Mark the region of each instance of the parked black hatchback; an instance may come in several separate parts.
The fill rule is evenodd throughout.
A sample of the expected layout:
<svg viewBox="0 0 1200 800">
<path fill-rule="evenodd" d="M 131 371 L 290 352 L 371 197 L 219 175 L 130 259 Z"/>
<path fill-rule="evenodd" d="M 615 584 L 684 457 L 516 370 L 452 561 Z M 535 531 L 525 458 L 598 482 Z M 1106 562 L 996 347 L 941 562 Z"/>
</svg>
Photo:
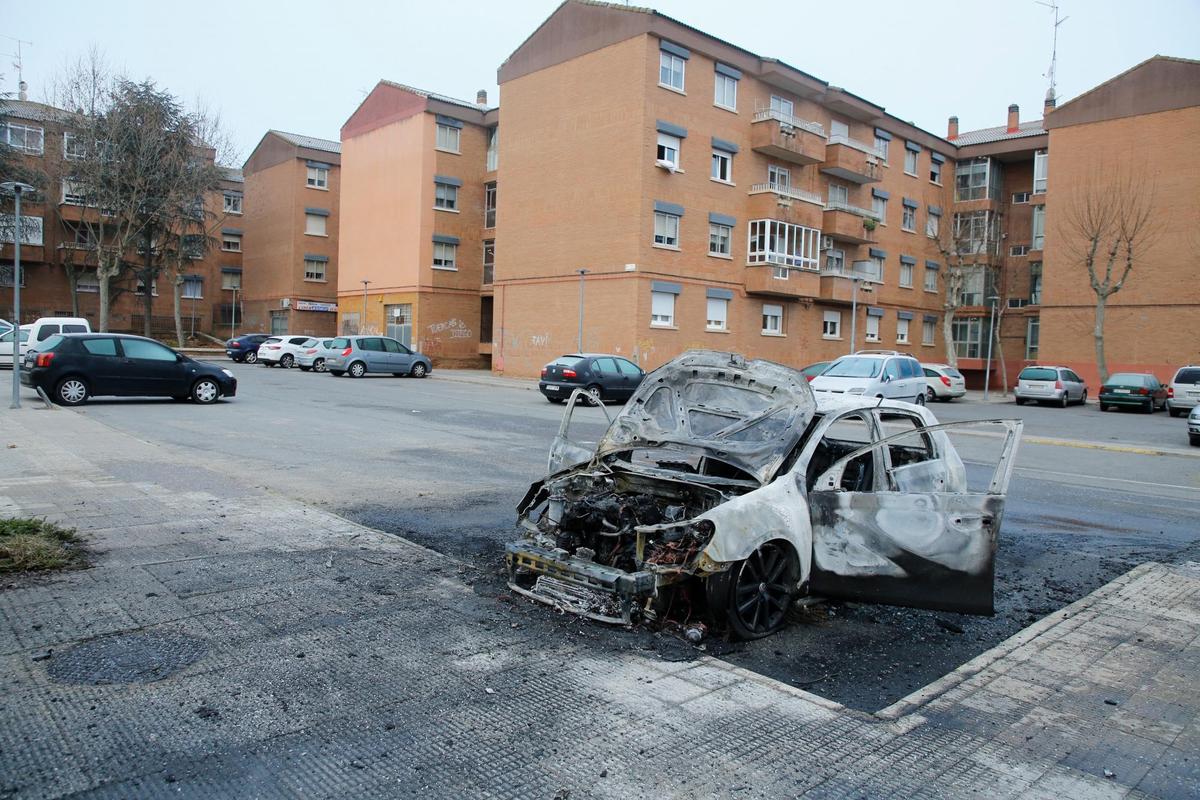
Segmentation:
<svg viewBox="0 0 1200 800">
<path fill-rule="evenodd" d="M 194 360 L 151 339 L 128 335 L 102 333 L 57 335 L 51 337 L 26 354 L 21 379 L 24 385 L 42 389 L 55 403 L 71 406 L 83 404 L 90 396 L 108 395 L 123 396 L 166 396 L 181 400 L 190 398 L 200 404 L 211 404 L 221 397 L 234 397 L 238 383 L 232 372 L 209 363 Z"/>
<path fill-rule="evenodd" d="M 639 366 L 624 358 L 609 354 L 569 354 L 560 357 L 543 368 L 538 389 L 552 403 L 565 402 L 575 388 L 584 388 L 591 394 L 593 402 L 628 399 L 641 382 L 645 374 Z"/>
</svg>

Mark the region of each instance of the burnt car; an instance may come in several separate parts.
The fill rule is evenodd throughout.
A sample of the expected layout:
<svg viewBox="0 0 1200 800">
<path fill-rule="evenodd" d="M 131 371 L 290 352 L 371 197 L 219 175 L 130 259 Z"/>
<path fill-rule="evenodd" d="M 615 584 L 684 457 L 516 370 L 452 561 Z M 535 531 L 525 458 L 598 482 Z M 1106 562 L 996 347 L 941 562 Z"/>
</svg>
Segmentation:
<svg viewBox="0 0 1200 800">
<path fill-rule="evenodd" d="M 928 409 L 900 401 L 814 393 L 803 373 L 779 364 L 711 351 L 690 351 L 647 375 L 592 450 L 571 441 L 569 431 L 577 400 L 587 402 L 582 390 L 573 396 L 550 452 L 548 476 L 534 483 L 516 509 L 524 537 L 505 548 L 510 589 L 524 596 L 605 622 L 631 624 L 645 618 L 693 618 L 701 611 L 722 629 L 739 638 L 759 638 L 782 628 L 794 599 L 805 594 L 979 614 L 993 614 L 994 555 L 1022 422 L 1015 419 L 940 424 Z M 999 427 L 1000 436 L 973 438 L 997 443 L 996 469 L 969 477 L 948 433 L 972 424 Z"/>
</svg>

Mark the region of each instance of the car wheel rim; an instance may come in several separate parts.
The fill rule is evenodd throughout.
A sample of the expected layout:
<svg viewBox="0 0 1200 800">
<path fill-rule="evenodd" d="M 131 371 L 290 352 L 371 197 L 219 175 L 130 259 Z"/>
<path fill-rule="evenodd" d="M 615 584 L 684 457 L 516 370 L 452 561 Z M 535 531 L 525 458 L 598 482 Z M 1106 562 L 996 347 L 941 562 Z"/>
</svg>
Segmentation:
<svg viewBox="0 0 1200 800">
<path fill-rule="evenodd" d="M 413 374 L 417 377 L 423 377 L 425 373 L 425 367 L 421 364 L 417 364 L 413 370 Z"/>
<path fill-rule="evenodd" d="M 252 364 L 257 362 L 258 359 L 257 354 L 252 352 L 246 355 L 245 361 Z"/>
<path fill-rule="evenodd" d="M 747 629 L 757 634 L 772 630 L 781 623 L 789 605 L 788 559 L 778 546 L 768 544 L 761 547 L 742 563 L 734 589 L 734 611 Z"/>
<path fill-rule="evenodd" d="M 77 403 L 82 401 L 86 395 L 86 388 L 81 380 L 72 379 L 64 382 L 60 388 L 60 396 L 65 402 L 72 403 Z"/>
<path fill-rule="evenodd" d="M 313 370 L 320 372 L 324 372 L 326 368 L 325 369 L 325 364 L 324 359 L 317 359 L 313 364 Z"/>
<path fill-rule="evenodd" d="M 217 388 L 212 382 L 204 381 L 197 385 L 195 392 L 197 399 L 203 402 L 210 402 L 216 399 L 217 393 Z"/>
<path fill-rule="evenodd" d="M 365 371 L 364 367 L 360 364 L 354 364 L 350 370 L 351 374 L 355 377 L 361 377 Z"/>
</svg>

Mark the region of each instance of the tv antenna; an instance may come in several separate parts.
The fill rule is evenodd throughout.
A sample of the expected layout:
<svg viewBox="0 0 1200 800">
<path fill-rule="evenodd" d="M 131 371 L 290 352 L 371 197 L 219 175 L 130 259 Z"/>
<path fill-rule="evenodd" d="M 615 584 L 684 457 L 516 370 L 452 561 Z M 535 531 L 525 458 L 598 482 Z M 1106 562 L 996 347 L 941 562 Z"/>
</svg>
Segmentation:
<svg viewBox="0 0 1200 800">
<path fill-rule="evenodd" d="M 1056 98 L 1056 71 L 1057 49 L 1057 31 L 1059 26 L 1066 21 L 1069 17 L 1060 17 L 1060 11 L 1056 0 L 1051 0 L 1047 3 L 1043 0 L 1035 0 L 1036 3 L 1050 9 L 1054 15 L 1052 43 L 1052 56 L 1048 73 L 1042 75 L 1048 78 L 1050 84 L 1048 94 L 1048 99 Z"/>
<path fill-rule="evenodd" d="M 6 53 L 0 54 L 16 59 L 12 62 L 12 66 L 16 68 L 18 77 L 19 99 L 25 100 L 25 95 L 26 85 L 23 79 L 22 45 L 27 45 L 32 46 L 33 42 L 24 40 L 10 36 L 4 35 L 1 37 L 16 43 L 16 53 Z"/>
</svg>

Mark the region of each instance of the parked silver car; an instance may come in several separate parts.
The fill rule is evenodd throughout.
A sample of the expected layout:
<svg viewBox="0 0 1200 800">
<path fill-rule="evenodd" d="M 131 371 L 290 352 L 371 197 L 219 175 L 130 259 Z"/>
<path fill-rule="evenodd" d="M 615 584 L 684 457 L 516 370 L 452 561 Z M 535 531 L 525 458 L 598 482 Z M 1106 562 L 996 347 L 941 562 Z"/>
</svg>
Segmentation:
<svg viewBox="0 0 1200 800">
<path fill-rule="evenodd" d="M 347 374 L 358 379 L 367 373 L 390 373 L 396 376 L 409 376 L 423 379 L 432 369 L 431 361 L 427 356 L 414 351 L 393 338 L 378 336 L 350 336 L 334 338 L 324 365 L 330 374 L 337 377 Z"/>
<path fill-rule="evenodd" d="M 937 400 L 947 402 L 965 395 L 965 379 L 961 372 L 955 368 L 944 364 L 923 364 L 922 368 L 926 379 L 926 395 L 927 401 Z"/>
<path fill-rule="evenodd" d="M 301 371 L 308 371 L 323 372 L 327 371 L 326 363 L 329 356 L 332 352 L 333 337 L 318 339 L 298 351 L 294 361 Z"/>
<path fill-rule="evenodd" d="M 923 406 L 926 401 L 926 381 L 920 364 L 914 357 L 897 351 L 877 350 L 863 350 L 836 360 L 809 382 L 813 391 L 852 395 L 870 398 L 884 398 L 908 401 Z"/>
<path fill-rule="evenodd" d="M 1200 404 L 1197 404 L 1192 410 L 1187 419 L 1188 426 L 1189 442 L 1192 446 L 1200 446 Z"/>
<path fill-rule="evenodd" d="M 1072 402 L 1083 404 L 1087 402 L 1088 390 L 1085 381 L 1070 369 L 1059 366 L 1027 366 L 1019 373 L 1014 392 L 1015 401 L 1019 405 L 1029 401 L 1036 402 L 1052 402 L 1064 408 Z"/>
<path fill-rule="evenodd" d="M 1200 366 L 1194 365 L 1189 365 L 1178 369 L 1168 385 L 1168 391 L 1167 408 L 1171 416 L 1181 416 L 1189 409 L 1200 405 Z"/>
</svg>

